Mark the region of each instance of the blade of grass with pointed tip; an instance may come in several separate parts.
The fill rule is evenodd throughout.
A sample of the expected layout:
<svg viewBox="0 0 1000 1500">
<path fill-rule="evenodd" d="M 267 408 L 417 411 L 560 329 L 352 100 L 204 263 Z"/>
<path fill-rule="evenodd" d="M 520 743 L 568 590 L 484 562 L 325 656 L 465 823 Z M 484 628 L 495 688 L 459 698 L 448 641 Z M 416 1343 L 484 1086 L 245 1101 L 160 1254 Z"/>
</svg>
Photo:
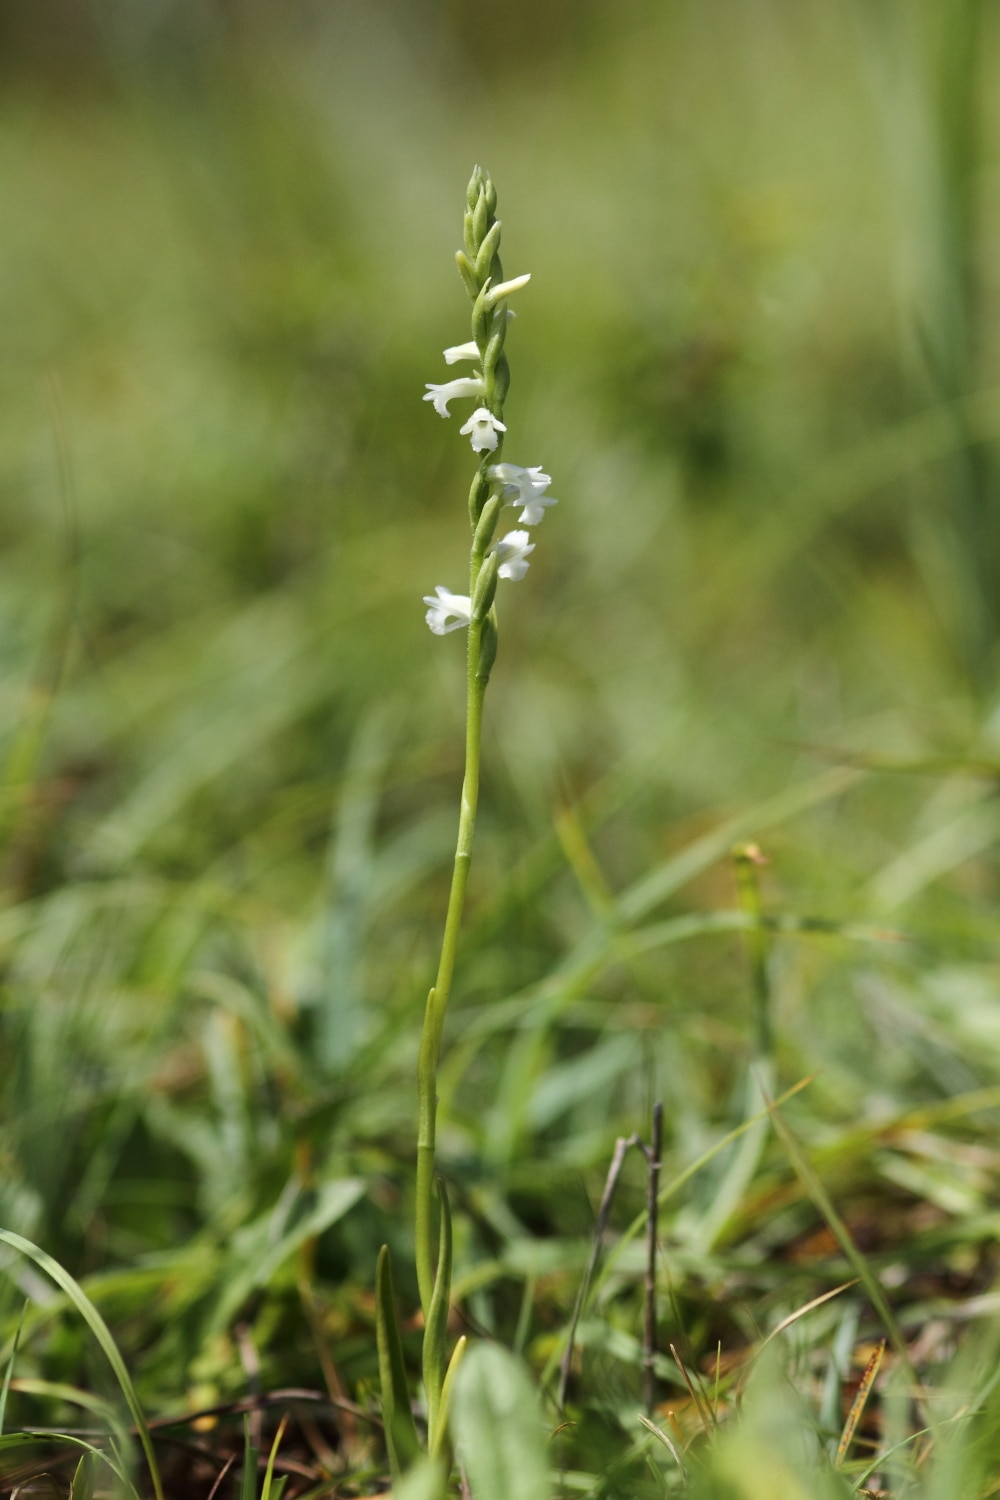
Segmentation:
<svg viewBox="0 0 1000 1500">
<path fill-rule="evenodd" d="M 842 1467 L 876 1379 L 885 1353 L 886 1341 L 882 1339 L 867 1363 L 857 1392 L 844 1425 L 834 1461 L 836 1469 Z"/>
<path fill-rule="evenodd" d="M 376 1275 L 376 1329 L 384 1427 L 390 1465 L 395 1483 L 420 1450 L 412 1414 L 396 1314 L 389 1248 L 383 1245 L 378 1257 Z"/>
<path fill-rule="evenodd" d="M 754 1350 L 752 1358 L 756 1359 L 770 1342 L 809 1313 L 858 1284 L 857 1277 L 852 1279 L 812 1299 L 795 1310 L 780 1321 Z"/>
<path fill-rule="evenodd" d="M 6 1369 L 0 1394 L 0 1436 L 3 1435 L 6 1408 L 11 1379 L 24 1323 L 25 1313 L 28 1305 L 27 1300 L 22 1306 L 14 1338 L 12 1351 Z"/>
<path fill-rule="evenodd" d="M 94 1500 L 95 1490 L 95 1460 L 91 1454 L 83 1454 L 80 1460 L 71 1482 L 69 1500 Z"/>
<path fill-rule="evenodd" d="M 121 1389 L 138 1434 L 146 1459 L 157 1500 L 164 1500 L 163 1488 L 149 1429 L 133 1384 L 109 1329 L 101 1315 L 74 1278 L 48 1254 L 30 1241 L 11 1231 L 0 1229 L 0 1240 L 32 1261 L 49 1276 L 67 1295 L 91 1330 L 109 1362 Z"/>
<path fill-rule="evenodd" d="M 447 1364 L 446 1345 L 452 1271 L 452 1225 L 447 1192 L 443 1180 L 439 1177 L 436 1182 L 439 1202 L 439 1251 L 434 1285 L 426 1323 L 423 1350 L 423 1370 L 428 1419 L 428 1447 L 431 1452 L 437 1452 L 440 1442 L 440 1405 Z"/>
<path fill-rule="evenodd" d="M 638 1416 L 639 1422 L 666 1448 L 677 1464 L 682 1474 L 684 1473 L 684 1465 L 677 1448 L 673 1442 L 661 1429 L 641 1412 Z"/>
<path fill-rule="evenodd" d="M 275 1486 L 273 1482 L 274 1470 L 278 1451 L 289 1421 L 287 1413 L 281 1420 L 270 1451 L 260 1500 L 279 1500 L 287 1480 L 287 1476 L 281 1477 Z"/>
<path fill-rule="evenodd" d="M 882 1321 L 889 1339 L 897 1356 L 909 1369 L 910 1361 L 905 1339 L 879 1282 L 864 1256 L 855 1244 L 846 1225 L 836 1210 L 823 1184 L 781 1114 L 778 1105 L 769 1104 L 771 1115 L 791 1164 L 807 1192 L 822 1215 Z"/>
<path fill-rule="evenodd" d="M 438 1458 L 444 1448 L 448 1425 L 455 1381 L 468 1345 L 467 1336 L 463 1335 L 457 1341 L 446 1371 L 441 1393 L 435 1442 L 430 1446 L 431 1458 Z"/>
<path fill-rule="evenodd" d="M 46 1431 L 37 1433 L 29 1432 L 8 1434 L 0 1438 L 0 1453 L 6 1453 L 19 1448 L 35 1446 L 40 1443 L 51 1444 L 58 1443 L 81 1450 L 95 1462 L 101 1462 L 110 1469 L 132 1500 L 141 1500 L 138 1492 L 128 1475 L 123 1465 L 110 1455 L 86 1440 L 67 1433 Z"/>
</svg>

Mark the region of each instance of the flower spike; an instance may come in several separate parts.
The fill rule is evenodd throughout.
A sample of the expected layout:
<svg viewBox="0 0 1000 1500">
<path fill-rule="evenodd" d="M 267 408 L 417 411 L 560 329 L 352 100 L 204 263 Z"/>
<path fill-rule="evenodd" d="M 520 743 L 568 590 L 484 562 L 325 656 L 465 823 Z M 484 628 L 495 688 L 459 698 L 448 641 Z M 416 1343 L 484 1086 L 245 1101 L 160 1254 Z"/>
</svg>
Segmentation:
<svg viewBox="0 0 1000 1500">
<path fill-rule="evenodd" d="M 497 194 L 488 172 L 477 165 L 467 188 L 462 247 L 455 256 L 459 272 L 471 302 L 471 340 L 444 349 L 446 366 L 471 361 L 471 374 L 440 384 L 428 383 L 424 397 L 445 418 L 452 400 L 472 396 L 474 409 L 460 429 L 477 456 L 468 496 L 471 539 L 468 594 L 458 595 L 440 584 L 424 601 L 427 627 L 437 636 L 465 630 L 467 649 L 466 756 L 455 858 L 437 978 L 428 995 L 418 1057 L 415 1244 L 417 1278 L 425 1332 L 423 1370 L 432 1455 L 443 1440 L 451 1371 L 446 1375 L 445 1342 L 451 1268 L 447 1207 L 443 1195 L 440 1234 L 435 1235 L 435 1178 L 438 1064 L 458 942 L 477 813 L 484 697 L 497 654 L 499 626 L 496 601 L 498 582 L 523 579 L 536 546 L 527 527 L 537 524 L 555 501 L 547 492 L 551 477 L 540 468 L 501 463 L 505 405 L 511 375 L 504 344 L 512 316 L 507 301 L 530 281 L 527 274 L 506 278 L 501 261 L 501 222 L 497 215 Z M 497 537 L 504 506 L 520 507 L 520 528 Z M 390 1417 L 396 1383 L 393 1371 L 383 1372 L 383 1415 Z"/>
</svg>

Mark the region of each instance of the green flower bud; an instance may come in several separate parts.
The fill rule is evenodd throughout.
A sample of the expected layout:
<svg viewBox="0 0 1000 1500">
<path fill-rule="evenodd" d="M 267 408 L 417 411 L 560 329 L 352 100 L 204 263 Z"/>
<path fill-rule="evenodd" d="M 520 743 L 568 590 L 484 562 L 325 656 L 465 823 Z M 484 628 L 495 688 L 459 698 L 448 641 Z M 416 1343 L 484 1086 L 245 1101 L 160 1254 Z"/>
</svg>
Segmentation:
<svg viewBox="0 0 1000 1500">
<path fill-rule="evenodd" d="M 474 263 L 463 251 L 458 250 L 455 257 L 457 266 L 470 297 L 474 300 L 479 296 L 479 284 L 476 279 Z"/>
<path fill-rule="evenodd" d="M 495 610 L 491 609 L 482 622 L 478 660 L 475 673 L 477 680 L 484 684 L 488 682 L 490 674 L 496 658 L 498 645 L 498 635 Z"/>
<path fill-rule="evenodd" d="M 485 556 L 492 542 L 503 501 L 498 493 L 490 497 L 484 506 L 476 526 L 473 543 L 473 554 L 480 557 Z"/>
<path fill-rule="evenodd" d="M 488 279 L 476 295 L 472 312 L 471 324 L 473 337 L 481 350 L 486 347 L 492 327 L 491 310 L 486 300 L 488 295 L 490 283 Z"/>
<path fill-rule="evenodd" d="M 472 619 L 478 622 L 485 618 L 492 606 L 497 586 L 499 559 L 495 551 L 487 556 L 475 582 L 472 597 Z"/>
<path fill-rule="evenodd" d="M 492 375 L 492 379 L 486 376 L 487 398 L 492 408 L 502 410 L 508 390 L 510 378 L 509 364 L 505 355 L 501 354 Z"/>
<path fill-rule="evenodd" d="M 491 285 L 485 296 L 486 305 L 491 308 L 514 292 L 522 288 L 531 280 L 531 273 L 526 273 L 506 281 L 493 284 L 491 277 Z"/>
<path fill-rule="evenodd" d="M 501 235 L 501 221 L 497 219 L 493 221 L 480 246 L 476 256 L 475 271 L 478 284 L 482 285 L 488 276 L 494 275 L 493 261 L 497 256 Z"/>
<path fill-rule="evenodd" d="M 489 497 L 490 483 L 487 464 L 484 460 L 474 476 L 470 487 L 469 498 L 469 512 L 471 525 L 474 531 L 478 524 L 484 505 Z"/>
<path fill-rule="evenodd" d="M 477 254 L 490 226 L 490 218 L 485 195 L 482 190 L 472 213 L 472 221 L 473 243 Z"/>
</svg>

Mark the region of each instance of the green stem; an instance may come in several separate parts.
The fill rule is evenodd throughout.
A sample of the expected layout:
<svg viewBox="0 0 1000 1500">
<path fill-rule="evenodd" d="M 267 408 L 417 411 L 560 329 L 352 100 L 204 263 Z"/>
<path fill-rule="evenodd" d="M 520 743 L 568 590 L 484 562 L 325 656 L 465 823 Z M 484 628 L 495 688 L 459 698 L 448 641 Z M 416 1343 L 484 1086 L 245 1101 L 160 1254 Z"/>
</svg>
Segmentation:
<svg viewBox="0 0 1000 1500">
<path fill-rule="evenodd" d="M 755 844 L 740 844 L 732 850 L 740 908 L 752 923 L 746 934 L 746 944 L 750 962 L 755 1002 L 758 1056 L 768 1058 L 773 1050 L 773 1036 L 771 1014 L 771 986 L 769 968 L 769 940 L 764 926 L 758 869 L 766 861 Z"/>
<path fill-rule="evenodd" d="M 425 1319 L 429 1311 L 434 1284 L 433 1184 L 434 1180 L 437 1101 L 437 1070 L 443 1026 L 451 987 L 464 906 L 475 828 L 479 786 L 482 717 L 486 683 L 479 675 L 482 622 L 473 622 L 468 629 L 468 677 L 465 767 L 454 866 L 436 982 L 428 997 L 419 1051 L 417 1077 L 418 1113 L 416 1205 L 415 1223 L 416 1265 L 420 1297 Z M 473 587 L 480 559 L 473 558 Z"/>
</svg>

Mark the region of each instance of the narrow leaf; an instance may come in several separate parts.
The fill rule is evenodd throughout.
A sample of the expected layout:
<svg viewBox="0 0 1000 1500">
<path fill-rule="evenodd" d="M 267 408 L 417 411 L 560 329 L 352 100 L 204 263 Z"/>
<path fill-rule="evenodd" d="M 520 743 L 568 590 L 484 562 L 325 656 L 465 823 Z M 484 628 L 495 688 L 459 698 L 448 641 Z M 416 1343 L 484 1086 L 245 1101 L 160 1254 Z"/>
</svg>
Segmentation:
<svg viewBox="0 0 1000 1500">
<path fill-rule="evenodd" d="M 269 1455 L 262 1492 L 261 1500 L 280 1500 L 280 1496 L 285 1484 L 285 1477 L 281 1478 L 276 1485 L 273 1485 L 274 1470 L 277 1454 L 288 1424 L 288 1414 L 282 1418 L 275 1436 Z"/>
<path fill-rule="evenodd" d="M 548 1500 L 550 1492 L 545 1432 L 537 1394 L 521 1362 L 495 1344 L 479 1343 L 468 1350 L 455 1381 L 451 1427 L 457 1452 L 476 1500 Z"/>
<path fill-rule="evenodd" d="M 882 1339 L 867 1364 L 850 1410 L 839 1442 L 835 1459 L 835 1467 L 840 1468 L 845 1460 L 859 1422 L 879 1371 L 887 1343 Z"/>
<path fill-rule="evenodd" d="M 895 1352 L 906 1367 L 911 1367 L 905 1339 L 879 1282 L 865 1257 L 855 1244 L 846 1225 L 836 1210 L 824 1185 L 782 1116 L 776 1103 L 769 1106 L 776 1128 L 792 1166 L 815 1205 L 820 1211 L 881 1320 Z"/>
<path fill-rule="evenodd" d="M 394 1293 L 388 1246 L 383 1246 L 379 1254 L 376 1273 L 376 1331 L 382 1399 L 382 1410 L 388 1454 L 394 1485 L 419 1451 L 419 1444 L 411 1410 L 400 1338 L 396 1318 Z"/>
<path fill-rule="evenodd" d="M 22 1306 L 15 1335 L 11 1354 L 0 1391 L 0 1437 L 3 1434 L 9 1388 L 23 1328 L 24 1318 L 28 1305 L 26 1301 Z"/>
<path fill-rule="evenodd" d="M 148 1465 L 156 1500 L 164 1500 L 164 1493 L 150 1433 L 136 1392 L 121 1355 L 103 1318 L 75 1279 L 49 1255 L 31 1242 L 11 1231 L 0 1229 L 0 1242 L 5 1243 L 34 1262 L 66 1293 L 93 1333 L 109 1362 L 121 1389 L 136 1428 Z"/>
<path fill-rule="evenodd" d="M 71 1483 L 69 1500 L 94 1500 L 95 1486 L 95 1461 L 93 1455 L 85 1453 L 81 1458 L 75 1471 Z"/>
<path fill-rule="evenodd" d="M 443 1446 L 449 1420 L 454 1382 L 467 1347 L 467 1337 L 463 1334 L 457 1342 L 449 1362 L 442 1389 L 438 1414 L 438 1419 L 433 1443 L 429 1444 L 431 1457 L 438 1457 Z"/>
<path fill-rule="evenodd" d="M 440 1214 L 439 1247 L 438 1260 L 433 1291 L 427 1318 L 423 1349 L 423 1370 L 428 1416 L 428 1445 L 431 1452 L 437 1452 L 440 1443 L 439 1420 L 440 1401 L 446 1369 L 446 1344 L 452 1270 L 452 1227 L 447 1192 L 443 1180 L 439 1177 L 436 1182 Z"/>
</svg>

